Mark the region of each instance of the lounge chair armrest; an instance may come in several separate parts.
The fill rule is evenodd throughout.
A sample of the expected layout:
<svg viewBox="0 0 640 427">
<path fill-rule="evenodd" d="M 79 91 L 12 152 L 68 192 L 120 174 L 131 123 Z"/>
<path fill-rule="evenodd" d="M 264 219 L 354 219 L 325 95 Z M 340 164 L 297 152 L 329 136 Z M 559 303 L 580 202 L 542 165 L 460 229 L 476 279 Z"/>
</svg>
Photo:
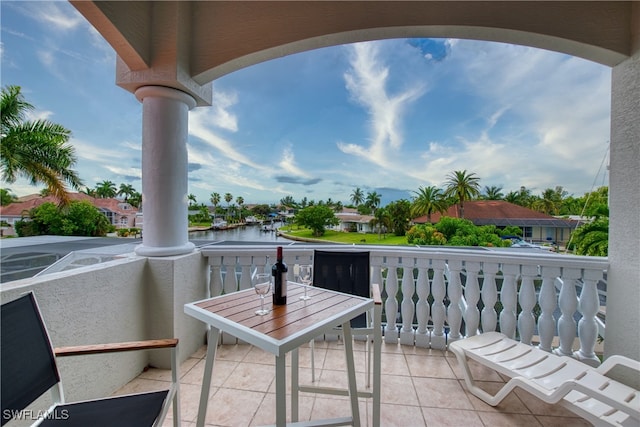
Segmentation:
<svg viewBox="0 0 640 427">
<path fill-rule="evenodd" d="M 54 349 L 55 355 L 59 357 L 81 355 L 108 353 L 150 349 L 175 348 L 178 343 L 178 339 L 161 339 L 157 340 L 151 340 L 126 342 L 107 344 L 101 344 L 78 346 L 59 347 Z"/>
<path fill-rule="evenodd" d="M 374 304 L 378 304 L 381 305 L 382 303 L 381 293 L 379 284 L 375 283 L 371 285 L 371 288 L 372 296 L 374 300 Z"/>
<path fill-rule="evenodd" d="M 620 355 L 612 355 L 603 362 L 596 370 L 598 372 L 604 375 L 614 368 L 618 366 L 623 366 L 634 370 L 640 373 L 640 362 Z"/>
</svg>

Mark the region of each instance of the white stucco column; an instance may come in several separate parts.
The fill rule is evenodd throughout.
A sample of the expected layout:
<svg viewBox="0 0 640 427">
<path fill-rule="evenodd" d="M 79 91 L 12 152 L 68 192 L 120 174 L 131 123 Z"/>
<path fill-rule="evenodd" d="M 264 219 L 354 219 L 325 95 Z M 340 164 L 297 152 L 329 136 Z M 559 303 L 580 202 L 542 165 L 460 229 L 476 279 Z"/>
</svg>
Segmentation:
<svg viewBox="0 0 640 427">
<path fill-rule="evenodd" d="M 605 356 L 620 354 L 640 361 L 640 113 L 640 48 L 632 57 L 613 68 L 612 81 L 611 137 L 610 152 L 610 209 L 609 256 L 610 266 L 608 274 L 605 349 Z"/>
<path fill-rule="evenodd" d="M 136 254 L 144 256 L 167 256 L 185 254 L 193 251 L 194 245 L 188 241 L 188 204 L 187 195 L 188 189 L 187 180 L 188 168 L 187 149 L 188 127 L 188 112 L 197 105 L 193 97 L 179 90 L 158 86 L 144 86 L 136 90 L 135 95 L 143 106 L 142 169 L 143 243 L 136 250 Z"/>
</svg>

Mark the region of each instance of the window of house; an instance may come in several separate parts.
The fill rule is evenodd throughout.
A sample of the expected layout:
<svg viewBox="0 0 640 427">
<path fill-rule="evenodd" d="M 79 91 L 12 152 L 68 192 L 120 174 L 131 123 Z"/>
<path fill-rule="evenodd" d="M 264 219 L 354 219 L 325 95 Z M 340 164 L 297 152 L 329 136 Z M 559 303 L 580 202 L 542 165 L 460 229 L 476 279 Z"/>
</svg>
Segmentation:
<svg viewBox="0 0 640 427">
<path fill-rule="evenodd" d="M 123 225 L 128 225 L 128 218 L 126 217 L 121 217 L 120 220 L 120 224 Z"/>
</svg>

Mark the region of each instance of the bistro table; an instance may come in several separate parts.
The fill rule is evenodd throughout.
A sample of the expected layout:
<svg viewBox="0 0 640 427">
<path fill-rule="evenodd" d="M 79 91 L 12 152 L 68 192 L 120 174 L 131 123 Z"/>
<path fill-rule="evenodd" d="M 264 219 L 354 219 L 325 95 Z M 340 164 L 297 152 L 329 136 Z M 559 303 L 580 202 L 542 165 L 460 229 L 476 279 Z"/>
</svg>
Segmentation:
<svg viewBox="0 0 640 427">
<path fill-rule="evenodd" d="M 265 301 L 265 306 L 270 310 L 268 314 L 261 316 L 254 313 L 260 306 L 260 300 L 253 288 L 186 304 L 184 308 L 185 313 L 210 325 L 204 375 L 196 427 L 204 427 L 212 372 L 219 335 L 222 330 L 246 342 L 275 355 L 276 383 L 276 426 L 286 426 L 286 381 L 285 358 L 287 352 L 293 351 L 292 363 L 291 422 L 298 422 L 298 347 L 342 324 L 347 365 L 348 389 L 345 394 L 350 395 L 351 417 L 319 421 L 313 421 L 313 425 L 360 425 L 360 421 L 350 320 L 374 307 L 375 300 L 313 287 L 312 298 L 306 301 L 299 298 L 305 286 L 288 281 L 288 303 L 279 307 Z M 375 359 L 374 368 L 374 386 L 378 389 L 377 400 L 374 396 L 374 407 L 379 404 L 380 344 L 374 346 Z M 379 305 L 379 289 L 373 284 L 377 310 Z"/>
</svg>

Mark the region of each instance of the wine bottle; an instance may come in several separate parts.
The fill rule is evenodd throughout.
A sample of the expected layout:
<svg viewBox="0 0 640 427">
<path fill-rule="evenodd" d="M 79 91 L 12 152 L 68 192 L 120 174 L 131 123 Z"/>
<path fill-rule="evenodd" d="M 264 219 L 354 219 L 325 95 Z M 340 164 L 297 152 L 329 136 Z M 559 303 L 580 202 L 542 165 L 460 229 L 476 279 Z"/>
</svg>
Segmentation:
<svg viewBox="0 0 640 427">
<path fill-rule="evenodd" d="M 283 257 L 282 246 L 277 247 L 276 263 L 272 267 L 272 275 L 274 279 L 273 305 L 285 305 L 287 301 L 287 272 L 288 270 L 286 265 L 283 261 Z"/>
</svg>

